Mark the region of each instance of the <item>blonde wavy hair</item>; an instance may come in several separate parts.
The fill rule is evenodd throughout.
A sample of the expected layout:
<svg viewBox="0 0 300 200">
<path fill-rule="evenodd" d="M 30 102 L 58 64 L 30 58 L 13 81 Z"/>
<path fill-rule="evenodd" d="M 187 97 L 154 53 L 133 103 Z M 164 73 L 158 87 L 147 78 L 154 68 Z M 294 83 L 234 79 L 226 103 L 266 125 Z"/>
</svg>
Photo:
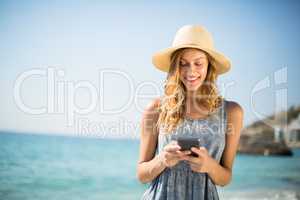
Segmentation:
<svg viewBox="0 0 300 200">
<path fill-rule="evenodd" d="M 185 105 L 186 99 L 186 89 L 184 85 L 180 79 L 180 60 L 183 54 L 191 48 L 182 48 L 175 51 L 171 56 L 171 65 L 164 84 L 164 94 L 161 99 L 160 103 L 158 107 L 159 113 L 159 117 L 156 125 L 157 128 L 162 127 L 165 133 L 169 133 L 181 123 L 183 122 L 184 116 L 186 109 Z M 218 90 L 216 85 L 217 75 L 214 64 L 213 60 L 210 55 L 203 51 L 206 55 L 208 59 L 208 66 L 206 78 L 202 84 L 196 92 L 196 101 L 197 105 L 202 105 L 208 108 L 208 115 L 212 114 L 220 105 L 220 103 L 223 98 L 218 94 Z"/>
</svg>

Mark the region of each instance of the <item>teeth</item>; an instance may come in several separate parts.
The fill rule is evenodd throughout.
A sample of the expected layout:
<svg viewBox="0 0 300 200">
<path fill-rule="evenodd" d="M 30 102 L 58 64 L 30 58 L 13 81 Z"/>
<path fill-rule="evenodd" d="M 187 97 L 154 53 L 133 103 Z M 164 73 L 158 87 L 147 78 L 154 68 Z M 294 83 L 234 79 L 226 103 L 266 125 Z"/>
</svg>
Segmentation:
<svg viewBox="0 0 300 200">
<path fill-rule="evenodd" d="M 197 79 L 199 77 L 194 77 L 196 78 L 187 78 L 188 81 L 193 81 Z"/>
</svg>

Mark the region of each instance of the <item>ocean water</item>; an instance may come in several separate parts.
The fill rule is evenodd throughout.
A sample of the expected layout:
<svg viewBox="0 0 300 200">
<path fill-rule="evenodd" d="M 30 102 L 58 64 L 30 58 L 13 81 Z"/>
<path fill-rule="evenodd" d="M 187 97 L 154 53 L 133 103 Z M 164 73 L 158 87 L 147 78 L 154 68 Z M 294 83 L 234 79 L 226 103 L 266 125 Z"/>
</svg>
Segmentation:
<svg viewBox="0 0 300 200">
<path fill-rule="evenodd" d="M 139 145 L 139 140 L 89 138 L 20 134 L 5 133 L 3 131 L 0 135 L 0 200 L 15 200 L 19 199 L 26 200 L 44 199 L 53 200 L 75 200 L 79 199 L 94 200 L 108 199 L 112 200 L 116 199 L 129 200 L 139 199 L 148 186 L 139 182 L 136 177 L 136 165 L 138 157 Z M 228 186 L 222 187 L 218 187 L 220 199 L 229 199 L 233 200 L 254 199 L 264 200 L 273 199 L 287 200 L 299 199 L 300 179 L 300 151 L 295 149 L 295 156 L 291 157 L 273 157 L 241 155 L 237 155 L 234 165 L 232 182 Z"/>
</svg>

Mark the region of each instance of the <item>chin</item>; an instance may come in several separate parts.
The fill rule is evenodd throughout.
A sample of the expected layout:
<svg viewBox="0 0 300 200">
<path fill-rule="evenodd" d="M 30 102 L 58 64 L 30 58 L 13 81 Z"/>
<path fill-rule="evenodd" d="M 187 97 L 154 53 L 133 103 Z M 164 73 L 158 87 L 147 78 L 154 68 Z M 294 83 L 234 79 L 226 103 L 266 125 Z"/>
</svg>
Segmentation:
<svg viewBox="0 0 300 200">
<path fill-rule="evenodd" d="M 197 86 L 195 87 L 186 87 L 187 91 L 193 92 L 197 91 L 200 87 L 201 86 Z"/>
<path fill-rule="evenodd" d="M 192 85 L 188 83 L 184 80 L 182 80 L 183 85 L 184 85 L 186 90 L 191 92 L 195 92 L 196 91 L 201 87 L 202 83 L 202 81 L 197 83 L 196 85 Z"/>
</svg>

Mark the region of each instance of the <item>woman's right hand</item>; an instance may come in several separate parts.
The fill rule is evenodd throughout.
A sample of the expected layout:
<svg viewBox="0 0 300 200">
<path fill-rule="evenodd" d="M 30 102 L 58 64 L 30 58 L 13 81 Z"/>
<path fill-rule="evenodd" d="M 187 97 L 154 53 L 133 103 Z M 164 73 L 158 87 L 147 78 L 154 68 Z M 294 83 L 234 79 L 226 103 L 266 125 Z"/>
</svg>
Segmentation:
<svg viewBox="0 0 300 200">
<path fill-rule="evenodd" d="M 188 150 L 184 151 L 180 151 L 181 147 L 178 145 L 177 141 L 173 140 L 163 148 L 163 149 L 160 153 L 161 160 L 166 167 L 172 167 L 176 165 L 179 161 L 183 160 L 183 156 L 188 155 L 192 152 Z"/>
</svg>

